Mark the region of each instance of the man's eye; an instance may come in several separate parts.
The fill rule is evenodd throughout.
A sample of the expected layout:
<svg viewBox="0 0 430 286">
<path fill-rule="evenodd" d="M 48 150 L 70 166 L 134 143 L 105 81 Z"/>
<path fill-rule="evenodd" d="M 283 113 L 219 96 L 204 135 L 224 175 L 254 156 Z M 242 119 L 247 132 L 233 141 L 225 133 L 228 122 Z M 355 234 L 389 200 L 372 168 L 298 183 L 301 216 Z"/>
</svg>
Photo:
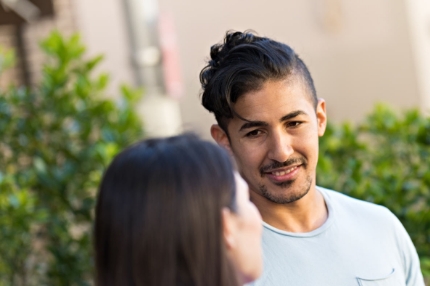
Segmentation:
<svg viewBox="0 0 430 286">
<path fill-rule="evenodd" d="M 289 127 L 297 127 L 301 124 L 303 123 L 300 121 L 291 121 L 293 122 L 288 122 L 287 125 Z"/>
<path fill-rule="evenodd" d="M 259 130 L 255 130 L 248 132 L 246 135 L 246 137 L 255 137 L 261 134 L 261 131 Z"/>
</svg>

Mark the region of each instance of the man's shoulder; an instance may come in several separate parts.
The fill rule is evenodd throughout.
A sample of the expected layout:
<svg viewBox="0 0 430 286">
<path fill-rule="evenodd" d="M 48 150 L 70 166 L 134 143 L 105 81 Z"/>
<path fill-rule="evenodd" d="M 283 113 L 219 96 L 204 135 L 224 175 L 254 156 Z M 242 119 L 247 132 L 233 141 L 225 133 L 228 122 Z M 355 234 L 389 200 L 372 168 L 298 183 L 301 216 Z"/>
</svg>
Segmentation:
<svg viewBox="0 0 430 286">
<path fill-rule="evenodd" d="M 355 216 L 360 216 L 361 219 L 374 221 L 375 220 L 381 220 L 385 222 L 388 220 L 392 221 L 396 221 L 397 219 L 393 213 L 389 209 L 384 206 L 378 205 L 374 203 L 357 199 L 349 196 L 340 192 L 321 187 L 317 187 L 323 195 L 326 201 L 326 203 L 331 205 L 335 212 L 343 215 L 348 214 Z"/>
</svg>

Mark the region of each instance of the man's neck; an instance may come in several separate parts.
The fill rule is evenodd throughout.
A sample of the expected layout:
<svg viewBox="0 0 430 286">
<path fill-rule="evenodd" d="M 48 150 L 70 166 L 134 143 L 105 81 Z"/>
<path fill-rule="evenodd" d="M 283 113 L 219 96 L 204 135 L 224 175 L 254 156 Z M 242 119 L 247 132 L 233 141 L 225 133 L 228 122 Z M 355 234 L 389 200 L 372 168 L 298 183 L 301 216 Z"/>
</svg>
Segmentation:
<svg viewBox="0 0 430 286">
<path fill-rule="evenodd" d="M 259 210 L 263 219 L 263 221 L 274 227 L 284 231 L 299 233 L 304 233 L 312 231 L 322 226 L 328 217 L 328 211 L 322 194 L 321 194 L 314 185 L 304 197 L 294 202 L 287 204 L 280 204 L 274 203 L 259 195 L 251 193 L 252 200 Z"/>
</svg>

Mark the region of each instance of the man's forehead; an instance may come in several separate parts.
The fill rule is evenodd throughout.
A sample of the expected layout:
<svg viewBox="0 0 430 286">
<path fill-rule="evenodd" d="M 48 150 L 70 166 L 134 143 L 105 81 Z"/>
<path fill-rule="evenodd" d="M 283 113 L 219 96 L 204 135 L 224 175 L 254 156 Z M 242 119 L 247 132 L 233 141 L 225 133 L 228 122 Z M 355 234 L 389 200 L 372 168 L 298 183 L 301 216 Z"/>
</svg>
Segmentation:
<svg viewBox="0 0 430 286">
<path fill-rule="evenodd" d="M 234 112 L 233 111 L 234 118 L 250 120 L 263 120 L 260 118 L 270 118 L 273 120 L 275 116 L 279 120 L 288 115 L 295 114 L 295 116 L 302 115 L 309 115 L 310 112 L 314 110 L 312 102 L 308 99 L 306 95 L 301 94 L 297 95 L 271 94 L 249 94 L 245 95 L 233 106 Z"/>
</svg>

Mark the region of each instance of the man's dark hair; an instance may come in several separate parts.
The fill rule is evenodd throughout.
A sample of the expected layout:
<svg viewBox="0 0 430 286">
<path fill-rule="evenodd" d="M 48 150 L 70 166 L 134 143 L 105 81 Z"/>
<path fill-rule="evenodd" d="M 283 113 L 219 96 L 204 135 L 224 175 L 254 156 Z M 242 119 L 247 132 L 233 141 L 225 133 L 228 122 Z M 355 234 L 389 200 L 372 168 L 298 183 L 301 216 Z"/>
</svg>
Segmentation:
<svg viewBox="0 0 430 286">
<path fill-rule="evenodd" d="M 203 141 L 192 135 L 182 135 L 164 139 L 151 139 L 137 143 L 116 156 L 104 175 L 99 191 L 96 209 L 94 235 L 96 278 L 96 285 L 127 286 L 136 285 L 159 286 L 184 285 L 203 286 L 239 286 L 233 264 L 228 257 L 223 235 L 222 210 L 225 206 L 233 212 L 237 212 L 236 197 L 236 189 L 233 163 L 225 150 L 211 142 Z"/>
<path fill-rule="evenodd" d="M 258 91 L 267 80 L 282 80 L 294 75 L 300 76 L 309 89 L 312 102 L 315 108 L 317 104 L 317 97 L 313 81 L 309 71 L 305 64 L 294 51 L 287 45 L 265 37 L 259 37 L 248 31 L 242 32 L 233 32 L 229 31 L 226 35 L 223 43 L 212 45 L 210 53 L 210 59 L 207 66 L 203 68 L 200 74 L 200 80 L 202 87 L 202 104 L 208 110 L 214 113 L 218 123 L 223 130 L 227 133 L 227 120 L 235 115 L 241 117 L 232 109 L 232 104 L 236 102 L 241 95 L 253 91 Z"/>
</svg>

